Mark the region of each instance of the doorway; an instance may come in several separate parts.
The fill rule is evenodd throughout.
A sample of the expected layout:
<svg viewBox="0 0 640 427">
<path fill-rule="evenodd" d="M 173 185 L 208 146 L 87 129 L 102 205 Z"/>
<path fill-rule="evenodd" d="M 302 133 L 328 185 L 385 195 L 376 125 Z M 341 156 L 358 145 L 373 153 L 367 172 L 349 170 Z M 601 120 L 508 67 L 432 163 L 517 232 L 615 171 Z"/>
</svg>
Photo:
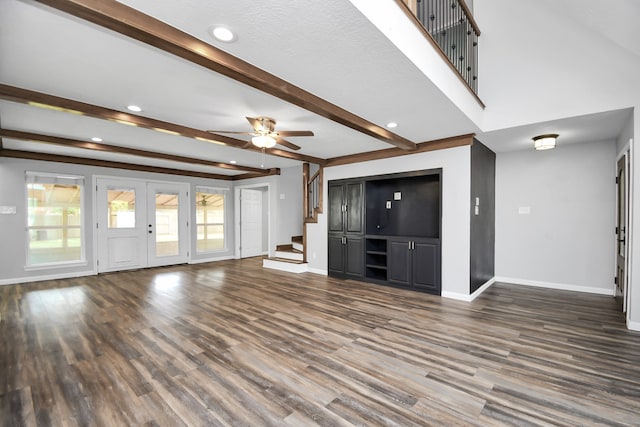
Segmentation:
<svg viewBox="0 0 640 427">
<path fill-rule="evenodd" d="M 235 192 L 235 199 L 236 213 L 235 217 L 236 229 L 236 247 L 235 254 L 236 258 L 244 258 L 258 256 L 268 254 L 270 246 L 270 233 L 269 214 L 271 205 L 269 201 L 270 193 L 270 188 L 268 184 L 257 184 L 248 186 L 236 187 Z"/>
<path fill-rule="evenodd" d="M 616 184 L 616 245 L 616 259 L 615 294 L 616 298 L 620 298 L 623 312 L 627 312 L 628 298 L 628 276 L 627 272 L 628 248 L 627 239 L 629 227 L 629 170 L 629 152 L 627 152 L 617 161 Z"/>
<path fill-rule="evenodd" d="M 97 254 L 98 273 L 184 263 L 188 261 L 189 236 L 188 231 L 188 184 L 182 184 L 126 180 L 114 178 L 97 178 L 96 185 Z"/>
</svg>

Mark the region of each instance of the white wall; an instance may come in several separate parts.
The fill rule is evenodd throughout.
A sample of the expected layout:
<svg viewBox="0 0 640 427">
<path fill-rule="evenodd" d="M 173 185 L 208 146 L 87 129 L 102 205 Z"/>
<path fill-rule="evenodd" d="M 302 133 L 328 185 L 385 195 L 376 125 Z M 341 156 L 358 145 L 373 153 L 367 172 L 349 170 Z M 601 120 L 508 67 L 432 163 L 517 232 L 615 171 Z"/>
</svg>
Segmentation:
<svg viewBox="0 0 640 427">
<path fill-rule="evenodd" d="M 275 239 L 275 244 L 286 244 L 290 243 L 292 237 L 302 235 L 303 220 L 302 207 L 303 202 L 302 181 L 302 165 L 295 167 L 281 169 L 281 174 L 278 178 L 277 211 L 277 233 Z"/>
<path fill-rule="evenodd" d="M 599 293 L 612 294 L 614 289 L 615 235 L 615 169 L 616 141 L 606 141 L 560 146 L 553 150 L 540 152 L 531 150 L 497 154 L 496 171 L 496 280 Z M 519 214 L 519 208 L 530 207 L 530 214 Z"/>
<path fill-rule="evenodd" d="M 567 8 L 566 1 L 548 0 L 475 0 L 474 13 L 482 32 L 479 42 L 479 95 L 486 105 L 482 127 L 486 131 L 630 107 L 637 104 L 640 93 L 638 78 L 640 74 L 640 58 L 587 24 L 578 10 Z M 578 8 L 602 8 L 602 2 L 595 0 L 583 0 Z M 620 16 L 621 23 L 628 18 Z"/>
<path fill-rule="evenodd" d="M 442 201 L 442 296 L 456 297 L 460 298 L 469 295 L 470 229 L 469 213 L 470 209 L 470 146 L 465 146 L 443 150 L 333 167 L 324 169 L 323 196 L 323 214 L 319 215 L 318 224 L 309 224 L 307 230 L 307 250 L 310 270 L 322 274 L 327 274 L 327 216 L 328 188 L 327 181 L 331 180 L 437 168 L 442 168 L 442 186 L 443 190 Z"/>
</svg>

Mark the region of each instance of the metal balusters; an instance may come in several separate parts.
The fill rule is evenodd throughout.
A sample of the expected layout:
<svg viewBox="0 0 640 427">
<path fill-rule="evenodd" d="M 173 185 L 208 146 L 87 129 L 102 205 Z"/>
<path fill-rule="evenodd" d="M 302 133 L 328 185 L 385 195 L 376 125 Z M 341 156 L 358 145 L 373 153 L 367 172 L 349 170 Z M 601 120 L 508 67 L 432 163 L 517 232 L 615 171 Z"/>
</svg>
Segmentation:
<svg viewBox="0 0 640 427">
<path fill-rule="evenodd" d="M 477 51 L 479 31 L 468 9 L 462 0 L 417 0 L 416 16 L 420 22 L 448 59 L 473 91 L 477 93 Z"/>
</svg>

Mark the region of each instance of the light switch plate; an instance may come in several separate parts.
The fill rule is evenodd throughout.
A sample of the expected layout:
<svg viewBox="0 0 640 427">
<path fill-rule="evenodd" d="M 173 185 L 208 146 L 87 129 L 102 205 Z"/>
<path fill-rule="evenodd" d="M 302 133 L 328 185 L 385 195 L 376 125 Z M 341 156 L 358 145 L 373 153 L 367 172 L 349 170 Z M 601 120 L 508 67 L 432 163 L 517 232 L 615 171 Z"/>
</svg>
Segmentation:
<svg viewBox="0 0 640 427">
<path fill-rule="evenodd" d="M 531 212 L 531 208 L 527 206 L 525 207 L 519 207 L 518 210 L 518 214 L 523 215 L 529 215 Z"/>
<path fill-rule="evenodd" d="M 394 200 L 401 200 L 401 192 L 397 191 L 399 192 L 394 192 Z"/>
<path fill-rule="evenodd" d="M 0 206 L 0 214 L 16 214 L 16 206 Z"/>
</svg>

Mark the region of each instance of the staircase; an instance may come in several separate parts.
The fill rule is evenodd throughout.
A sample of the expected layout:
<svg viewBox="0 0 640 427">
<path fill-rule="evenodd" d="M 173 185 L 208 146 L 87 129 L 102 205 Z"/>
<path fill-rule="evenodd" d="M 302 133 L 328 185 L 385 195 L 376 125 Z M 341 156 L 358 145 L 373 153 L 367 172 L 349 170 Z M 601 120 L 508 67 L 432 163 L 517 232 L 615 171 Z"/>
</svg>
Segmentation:
<svg viewBox="0 0 640 427">
<path fill-rule="evenodd" d="M 308 271 L 308 265 L 306 261 L 306 223 L 316 223 L 318 214 L 322 213 L 322 190 L 323 170 L 321 166 L 311 178 L 310 173 L 309 163 L 303 164 L 303 210 L 304 214 L 303 225 L 303 236 L 295 236 L 291 238 L 291 243 L 277 246 L 275 256 L 263 260 L 263 267 L 296 273 L 300 273 Z"/>
<path fill-rule="evenodd" d="M 290 244 L 278 245 L 276 249 L 275 257 L 269 258 L 263 260 L 263 267 L 296 273 L 300 273 L 308 271 L 308 265 L 304 260 L 304 253 L 303 236 L 293 236 Z"/>
</svg>

